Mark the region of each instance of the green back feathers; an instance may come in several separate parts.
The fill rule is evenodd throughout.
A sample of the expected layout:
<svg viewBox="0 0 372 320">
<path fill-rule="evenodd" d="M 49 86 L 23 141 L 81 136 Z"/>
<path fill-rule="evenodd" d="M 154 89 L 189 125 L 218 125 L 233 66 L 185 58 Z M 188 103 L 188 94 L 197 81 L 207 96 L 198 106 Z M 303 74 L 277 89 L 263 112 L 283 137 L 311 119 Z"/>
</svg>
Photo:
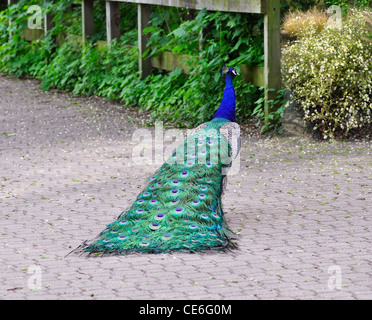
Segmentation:
<svg viewBox="0 0 372 320">
<path fill-rule="evenodd" d="M 229 147 L 225 138 L 218 132 L 219 128 L 227 121 L 220 119 L 216 119 L 208 123 L 204 129 L 194 134 L 175 150 L 172 155 L 148 180 L 147 184 L 129 209 L 121 213 L 115 222 L 110 223 L 92 243 L 84 243 L 78 250 L 86 253 L 97 254 L 124 254 L 134 252 L 144 252 L 153 253 L 183 251 L 192 252 L 211 249 L 221 250 L 234 247 L 228 236 L 229 232 L 224 222 L 221 200 L 223 176 L 221 172 L 225 162 L 229 155 Z"/>
</svg>

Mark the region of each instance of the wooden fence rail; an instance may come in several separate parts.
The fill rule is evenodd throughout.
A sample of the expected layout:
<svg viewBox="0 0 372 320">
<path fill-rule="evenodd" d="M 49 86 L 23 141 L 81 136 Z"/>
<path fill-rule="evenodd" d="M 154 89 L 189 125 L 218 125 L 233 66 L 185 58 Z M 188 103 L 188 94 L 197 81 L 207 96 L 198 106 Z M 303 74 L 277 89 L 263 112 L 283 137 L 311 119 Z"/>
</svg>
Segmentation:
<svg viewBox="0 0 372 320">
<path fill-rule="evenodd" d="M 107 18 L 107 37 L 108 41 L 115 38 L 120 38 L 120 21 L 119 10 L 117 4 L 120 2 L 138 3 L 138 32 L 139 54 L 139 65 L 141 76 L 146 78 L 150 73 L 154 63 L 149 59 L 142 56 L 146 50 L 147 36 L 142 31 L 147 27 L 151 12 L 151 5 L 158 5 L 178 7 L 200 10 L 204 8 L 212 11 L 221 10 L 219 11 L 264 14 L 264 43 L 265 65 L 262 78 L 259 69 L 251 68 L 254 76 L 245 75 L 245 79 L 252 79 L 254 83 L 262 85 L 261 78 L 266 88 L 275 89 L 271 91 L 266 90 L 266 101 L 274 100 L 281 87 L 280 48 L 280 0 L 231 0 L 227 1 L 223 0 L 114 0 L 116 1 L 106 0 Z M 270 108 L 270 104 L 266 104 L 265 111 L 266 115 L 271 112 Z M 84 21 L 93 20 L 92 16 L 85 16 Z M 82 0 L 83 2 L 93 2 L 93 0 Z M 113 12 L 117 14 L 112 22 Z"/>
<path fill-rule="evenodd" d="M 106 0 L 106 21 L 107 41 L 108 45 L 113 39 L 120 39 L 121 34 L 120 29 L 121 20 L 119 6 L 120 2 L 137 3 L 138 7 L 138 38 L 139 60 L 139 69 L 141 77 L 144 78 L 150 75 L 153 67 L 168 70 L 173 70 L 177 67 L 182 67 L 185 73 L 187 69 L 184 62 L 188 60 L 188 56 L 175 54 L 170 52 L 160 52 L 158 56 L 154 58 L 147 58 L 143 55 L 147 48 L 146 46 L 150 35 L 144 34 L 143 30 L 149 26 L 152 5 L 157 5 L 177 7 L 199 10 L 206 8 L 211 11 L 218 11 L 249 13 L 264 14 L 264 60 L 265 64 L 264 68 L 242 65 L 241 71 L 243 75 L 243 81 L 248 81 L 258 86 L 264 86 L 268 89 L 275 89 L 270 91 L 266 90 L 266 101 L 274 100 L 278 92 L 281 88 L 280 53 L 280 0 L 164 0 Z M 82 25 L 83 41 L 88 39 L 94 35 L 94 29 L 93 0 L 81 0 L 82 4 Z M 39 30 L 25 31 L 25 37 L 32 40 L 36 37 L 42 36 Z M 48 14 L 45 18 L 45 33 L 51 28 L 51 18 Z M 276 107 L 266 103 L 265 113 L 268 114 Z M 18 0 L 7 0 L 10 5 Z"/>
<path fill-rule="evenodd" d="M 116 16 L 114 21 L 108 21 L 113 14 L 113 11 L 118 12 L 118 7 L 116 7 L 118 2 L 138 3 L 138 32 L 139 54 L 139 65 L 141 76 L 146 77 L 151 73 L 152 63 L 150 59 L 146 59 L 143 54 L 147 49 L 145 45 L 148 35 L 143 34 L 143 30 L 147 27 L 151 12 L 151 5 L 158 5 L 178 7 L 200 10 L 204 8 L 212 11 L 221 10 L 219 11 L 264 14 L 264 45 L 265 63 L 263 79 L 265 87 L 269 89 L 275 89 L 271 91 L 266 90 L 265 96 L 266 101 L 275 100 L 278 91 L 281 87 L 280 52 L 280 0 L 231 0 L 227 1 L 223 0 L 114 0 L 116 1 L 106 0 L 107 18 L 107 39 L 120 38 L 120 17 Z M 265 114 L 268 115 L 275 106 L 269 104 L 265 104 Z M 86 19 L 93 19 L 93 17 L 86 17 Z M 81 0 L 85 2 L 94 0 Z M 261 79 L 259 72 L 256 72 Z"/>
</svg>

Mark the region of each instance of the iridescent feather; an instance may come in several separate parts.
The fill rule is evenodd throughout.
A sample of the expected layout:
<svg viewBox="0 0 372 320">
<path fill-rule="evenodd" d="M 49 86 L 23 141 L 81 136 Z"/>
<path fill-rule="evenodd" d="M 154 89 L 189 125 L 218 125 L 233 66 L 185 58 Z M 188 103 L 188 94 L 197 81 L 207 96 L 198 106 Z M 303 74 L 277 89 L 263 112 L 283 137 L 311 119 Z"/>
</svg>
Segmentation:
<svg viewBox="0 0 372 320">
<path fill-rule="evenodd" d="M 211 250 L 223 250 L 235 248 L 236 246 L 226 225 L 222 208 L 221 197 L 223 191 L 224 169 L 231 161 L 231 147 L 225 136 L 220 132 L 220 128 L 232 120 L 217 117 L 199 126 L 191 136 L 173 152 L 169 159 L 149 178 L 147 184 L 133 202 L 130 208 L 122 212 L 115 221 L 109 224 L 94 240 L 85 242 L 74 251 L 97 255 L 104 254 L 126 254 L 135 252 L 146 253 L 155 253 L 183 251 L 192 252 Z M 229 76 L 229 69 L 223 68 L 221 74 Z"/>
</svg>

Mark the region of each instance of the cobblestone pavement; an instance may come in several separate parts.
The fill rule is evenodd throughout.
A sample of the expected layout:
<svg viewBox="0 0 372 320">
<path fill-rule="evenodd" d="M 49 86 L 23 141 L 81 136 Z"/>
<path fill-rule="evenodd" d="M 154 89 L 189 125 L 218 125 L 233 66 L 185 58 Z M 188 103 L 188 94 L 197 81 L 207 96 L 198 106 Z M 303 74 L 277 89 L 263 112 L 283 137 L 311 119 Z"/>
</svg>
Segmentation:
<svg viewBox="0 0 372 320">
<path fill-rule="evenodd" d="M 116 103 L 94 98 L 75 97 L 67 93 L 43 92 L 37 82 L 32 80 L 14 80 L 0 76 L 0 299 L 271 299 L 372 299 L 372 161 L 371 142 L 321 142 L 299 137 L 265 139 L 244 135 L 239 174 L 230 177 L 223 200 L 228 225 L 238 236 L 239 250 L 234 253 L 137 255 L 89 258 L 68 253 L 84 241 L 95 236 L 135 199 L 147 177 L 156 169 L 155 165 L 138 165 L 132 161 L 133 133 L 139 126 L 134 110 L 118 111 Z"/>
</svg>

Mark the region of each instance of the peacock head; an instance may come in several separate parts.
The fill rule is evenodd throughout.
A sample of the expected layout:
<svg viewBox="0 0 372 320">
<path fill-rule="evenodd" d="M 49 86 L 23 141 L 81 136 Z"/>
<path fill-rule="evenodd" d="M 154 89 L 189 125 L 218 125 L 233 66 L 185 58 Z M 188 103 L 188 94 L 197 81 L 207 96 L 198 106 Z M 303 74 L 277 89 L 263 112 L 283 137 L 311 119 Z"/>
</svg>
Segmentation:
<svg viewBox="0 0 372 320">
<path fill-rule="evenodd" d="M 231 77 L 233 78 L 238 75 L 239 75 L 239 74 L 235 68 L 230 68 L 226 65 L 224 64 L 220 71 L 221 76 L 224 76 L 222 77 L 229 75 L 233 76 Z"/>
</svg>

